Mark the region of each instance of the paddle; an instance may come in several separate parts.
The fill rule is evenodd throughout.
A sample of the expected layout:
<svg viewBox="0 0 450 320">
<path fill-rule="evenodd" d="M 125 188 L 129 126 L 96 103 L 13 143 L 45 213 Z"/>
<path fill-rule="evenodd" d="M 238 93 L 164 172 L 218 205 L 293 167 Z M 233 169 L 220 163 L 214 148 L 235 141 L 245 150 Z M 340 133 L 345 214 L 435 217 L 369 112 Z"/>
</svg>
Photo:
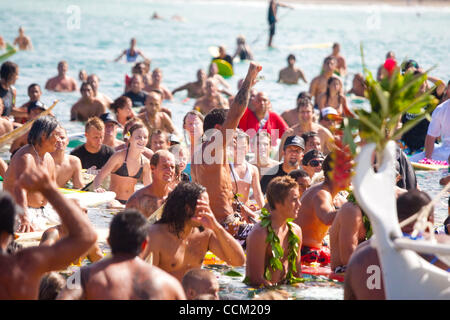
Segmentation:
<svg viewBox="0 0 450 320">
<path fill-rule="evenodd" d="M 35 120 L 39 118 L 47 115 L 50 114 L 51 110 L 55 107 L 59 100 L 55 100 L 52 106 L 51 106 L 46 110 L 39 114 L 37 118 L 30 120 L 23 125 L 8 133 L 4 134 L 0 137 L 0 147 L 6 144 L 8 141 L 16 139 L 18 137 L 31 127 Z"/>
</svg>

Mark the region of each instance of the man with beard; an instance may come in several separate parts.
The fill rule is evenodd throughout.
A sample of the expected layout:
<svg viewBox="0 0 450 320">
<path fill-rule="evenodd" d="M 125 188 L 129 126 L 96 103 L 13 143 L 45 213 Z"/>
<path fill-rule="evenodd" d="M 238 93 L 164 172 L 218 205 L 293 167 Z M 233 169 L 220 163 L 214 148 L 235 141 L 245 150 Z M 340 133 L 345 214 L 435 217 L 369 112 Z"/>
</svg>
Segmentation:
<svg viewBox="0 0 450 320">
<path fill-rule="evenodd" d="M 267 171 L 266 175 L 263 176 L 261 180 L 261 188 L 263 193 L 266 193 L 267 187 L 269 183 L 272 179 L 276 177 L 288 175 L 291 171 L 299 168 L 301 161 L 303 157 L 304 149 L 305 148 L 303 139 L 299 136 L 291 136 L 287 137 L 283 146 L 283 153 L 284 158 L 283 162 Z"/>
</svg>

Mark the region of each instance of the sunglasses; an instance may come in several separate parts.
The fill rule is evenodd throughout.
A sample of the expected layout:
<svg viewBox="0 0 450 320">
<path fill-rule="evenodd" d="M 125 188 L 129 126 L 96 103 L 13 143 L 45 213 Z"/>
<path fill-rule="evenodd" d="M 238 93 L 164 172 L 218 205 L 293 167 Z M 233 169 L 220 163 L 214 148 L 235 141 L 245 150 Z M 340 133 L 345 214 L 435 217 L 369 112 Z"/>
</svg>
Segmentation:
<svg viewBox="0 0 450 320">
<path fill-rule="evenodd" d="M 307 164 L 312 167 L 317 167 L 322 165 L 323 161 L 324 160 L 312 160 Z"/>
</svg>

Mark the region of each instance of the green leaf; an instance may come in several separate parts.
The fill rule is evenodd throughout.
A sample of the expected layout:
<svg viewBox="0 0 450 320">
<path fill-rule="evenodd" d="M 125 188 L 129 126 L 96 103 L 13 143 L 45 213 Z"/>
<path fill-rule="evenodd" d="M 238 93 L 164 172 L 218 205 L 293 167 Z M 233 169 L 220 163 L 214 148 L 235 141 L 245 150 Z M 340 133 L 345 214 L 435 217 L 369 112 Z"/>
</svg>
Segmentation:
<svg viewBox="0 0 450 320">
<path fill-rule="evenodd" d="M 426 118 L 427 113 L 424 113 L 413 119 L 403 124 L 402 128 L 395 132 L 395 133 L 392 138 L 392 140 L 396 140 L 401 139 L 402 136 L 416 125 L 421 121 Z"/>
<path fill-rule="evenodd" d="M 283 266 L 280 260 L 281 259 L 277 259 L 272 257 L 270 260 L 271 265 L 274 270 L 283 270 Z"/>
<path fill-rule="evenodd" d="M 270 219 L 264 218 L 261 220 L 261 226 L 265 228 L 266 227 L 271 223 Z"/>
<path fill-rule="evenodd" d="M 284 251 L 280 245 L 279 243 L 273 243 L 272 246 L 273 250 L 272 250 L 274 257 L 278 258 L 282 258 L 284 255 Z"/>
<path fill-rule="evenodd" d="M 264 275 L 265 279 L 270 281 L 272 279 L 272 275 L 269 269 L 269 267 L 266 267 Z"/>
<path fill-rule="evenodd" d="M 237 271 L 233 269 L 231 270 L 230 270 L 225 273 L 224 274 L 224 275 L 232 277 L 239 277 L 243 276 L 242 274 Z"/>
<path fill-rule="evenodd" d="M 388 116 L 389 108 L 389 92 L 385 92 L 377 82 L 374 86 L 374 90 L 378 98 L 378 100 L 381 106 L 381 117 L 384 118 Z"/>
</svg>

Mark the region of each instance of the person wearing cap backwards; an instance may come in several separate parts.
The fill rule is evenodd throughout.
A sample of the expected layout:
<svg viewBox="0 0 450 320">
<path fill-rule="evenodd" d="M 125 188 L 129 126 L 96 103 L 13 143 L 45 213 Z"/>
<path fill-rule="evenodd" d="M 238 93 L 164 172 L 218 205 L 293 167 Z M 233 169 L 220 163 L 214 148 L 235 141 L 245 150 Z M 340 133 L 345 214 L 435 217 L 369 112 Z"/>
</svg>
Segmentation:
<svg viewBox="0 0 450 320">
<path fill-rule="evenodd" d="M 322 171 L 322 164 L 324 160 L 324 156 L 321 152 L 314 149 L 312 149 L 304 154 L 304 156 L 302 160 L 302 167 L 304 171 L 306 171 L 311 179 L 317 175 Z"/>
<path fill-rule="evenodd" d="M 82 83 L 80 90 L 82 97 L 72 106 L 70 120 L 73 121 L 87 121 L 90 117 L 99 116 L 107 111 L 105 105 L 101 101 L 96 98 L 95 99 L 94 90 L 91 84 L 87 83 Z"/>
<path fill-rule="evenodd" d="M 290 54 L 287 59 L 288 63 L 287 67 L 280 70 L 279 74 L 279 78 L 278 82 L 288 84 L 297 84 L 299 79 L 300 79 L 306 83 L 308 83 L 303 72 L 300 68 L 294 66 L 296 59 L 296 57 L 292 54 Z"/>
<path fill-rule="evenodd" d="M 13 113 L 15 122 L 20 123 L 25 123 L 28 119 L 28 109 L 33 107 L 37 104 L 41 103 L 40 100 L 42 93 L 40 86 L 36 83 L 33 83 L 28 86 L 28 90 L 29 101 L 24 104 Z"/>
<path fill-rule="evenodd" d="M 324 181 L 318 184 L 314 185 L 304 192 L 301 198 L 302 205 L 297 217 L 294 222 L 300 226 L 303 232 L 302 263 L 308 263 L 317 262 L 324 266 L 330 264 L 330 251 L 328 247 L 324 245 L 323 241 L 337 213 L 337 209 L 334 204 L 335 198 L 342 189 L 347 187 L 350 183 L 351 176 L 349 173 L 347 181 L 339 181 L 338 185 L 329 175 L 332 169 L 330 163 L 332 160 L 329 154 L 323 162 L 322 166 L 324 174 Z"/>
<path fill-rule="evenodd" d="M 272 179 L 276 177 L 288 175 L 292 170 L 298 169 L 302 160 L 305 147 L 303 139 L 299 136 L 289 136 L 284 141 L 282 154 L 284 159 L 282 163 L 273 167 L 267 171 L 260 181 L 261 185 L 261 189 L 263 193 L 266 193 L 267 187 L 269 183 Z"/>
<path fill-rule="evenodd" d="M 319 118 L 319 124 L 331 131 L 337 129 L 337 121 L 339 121 L 342 119 L 338 113 L 337 110 L 332 107 L 326 107 L 321 110 Z"/>
<path fill-rule="evenodd" d="M 313 107 L 310 100 L 303 98 L 298 101 L 298 119 L 299 123 L 292 127 L 287 129 L 283 135 L 281 139 L 280 148 L 280 155 L 281 153 L 281 146 L 283 146 L 284 140 L 289 136 L 296 135 L 300 136 L 304 133 L 313 131 L 317 133 L 320 139 L 321 143 L 321 153 L 328 154 L 332 150 L 332 146 L 331 141 L 333 140 L 333 136 L 331 132 L 325 127 L 313 121 Z"/>
<path fill-rule="evenodd" d="M 117 131 L 118 127 L 122 127 L 121 126 L 117 120 L 113 117 L 111 113 L 108 112 L 101 115 L 100 118 L 103 122 L 105 125 L 105 133 L 103 143 L 104 144 L 111 147 L 115 149 L 120 146 L 124 144 L 124 141 L 119 140 L 115 137 L 117 137 Z"/>
</svg>

